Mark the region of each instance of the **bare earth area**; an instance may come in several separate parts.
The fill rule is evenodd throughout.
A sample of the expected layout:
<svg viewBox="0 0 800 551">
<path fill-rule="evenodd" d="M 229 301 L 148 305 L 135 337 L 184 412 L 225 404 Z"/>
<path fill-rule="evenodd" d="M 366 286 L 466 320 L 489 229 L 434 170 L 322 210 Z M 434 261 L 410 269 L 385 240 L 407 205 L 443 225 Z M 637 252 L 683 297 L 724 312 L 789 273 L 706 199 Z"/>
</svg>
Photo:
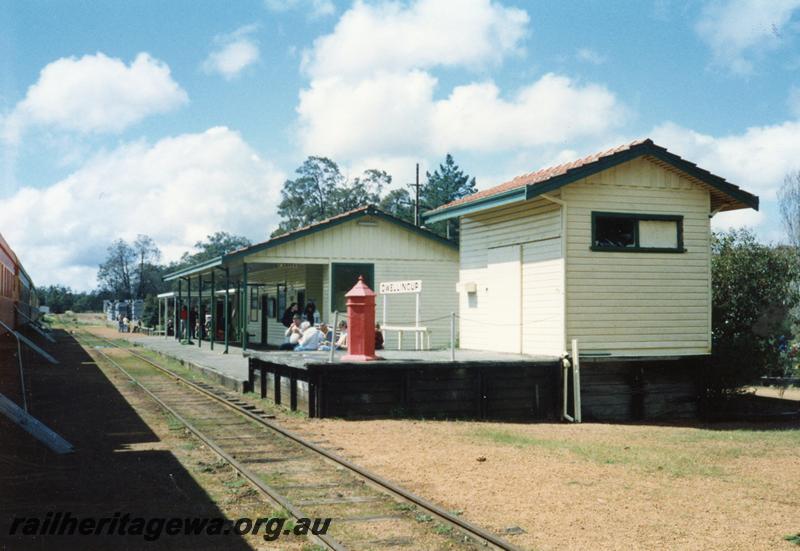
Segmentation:
<svg viewBox="0 0 800 551">
<path fill-rule="evenodd" d="M 636 549 L 725 550 L 800 549 L 784 538 L 800 532 L 800 422 L 695 425 L 531 424 L 397 420 L 366 421 L 316 420 L 277 410 L 278 418 L 284 425 L 327 446 L 338 453 L 483 526 L 496 531 L 518 546 L 531 549 Z M 797 400 L 797 390 L 788 389 L 783 398 Z M 757 389 L 757 395 L 773 396 L 771 389 Z"/>
<path fill-rule="evenodd" d="M 325 439 L 343 455 L 487 527 L 500 531 L 508 529 L 507 539 L 523 547 L 535 549 L 737 549 L 744 550 L 797 548 L 783 537 L 800 532 L 800 427 L 796 425 L 698 428 L 658 426 L 527 424 L 500 424 L 466 422 L 285 420 L 287 424 Z M 525 532 L 512 536 L 517 526 Z"/>
</svg>

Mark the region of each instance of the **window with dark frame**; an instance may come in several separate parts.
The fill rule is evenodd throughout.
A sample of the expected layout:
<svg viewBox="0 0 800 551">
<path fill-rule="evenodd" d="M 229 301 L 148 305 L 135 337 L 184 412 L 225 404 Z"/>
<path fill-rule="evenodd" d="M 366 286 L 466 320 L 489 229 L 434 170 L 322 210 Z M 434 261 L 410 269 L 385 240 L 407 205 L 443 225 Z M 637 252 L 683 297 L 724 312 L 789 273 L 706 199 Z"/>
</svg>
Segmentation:
<svg viewBox="0 0 800 551">
<path fill-rule="evenodd" d="M 592 212 L 592 233 L 591 250 L 596 251 L 619 252 L 669 252 L 674 253 L 685 252 L 683 241 L 683 217 L 679 215 L 674 215 Z"/>
</svg>

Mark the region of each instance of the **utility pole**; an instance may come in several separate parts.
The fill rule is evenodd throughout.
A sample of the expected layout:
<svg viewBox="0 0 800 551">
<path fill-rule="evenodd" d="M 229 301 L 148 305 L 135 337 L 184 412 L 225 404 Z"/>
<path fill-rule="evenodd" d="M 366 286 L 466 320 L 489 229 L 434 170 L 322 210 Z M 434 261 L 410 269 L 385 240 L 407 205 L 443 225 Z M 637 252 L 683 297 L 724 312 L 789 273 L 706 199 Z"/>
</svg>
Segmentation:
<svg viewBox="0 0 800 551">
<path fill-rule="evenodd" d="M 414 202 L 414 225 L 418 227 L 420 226 L 420 191 L 419 168 L 419 163 L 416 163 L 416 180 L 415 184 L 408 184 L 409 187 L 413 187 L 415 189 Z"/>
</svg>

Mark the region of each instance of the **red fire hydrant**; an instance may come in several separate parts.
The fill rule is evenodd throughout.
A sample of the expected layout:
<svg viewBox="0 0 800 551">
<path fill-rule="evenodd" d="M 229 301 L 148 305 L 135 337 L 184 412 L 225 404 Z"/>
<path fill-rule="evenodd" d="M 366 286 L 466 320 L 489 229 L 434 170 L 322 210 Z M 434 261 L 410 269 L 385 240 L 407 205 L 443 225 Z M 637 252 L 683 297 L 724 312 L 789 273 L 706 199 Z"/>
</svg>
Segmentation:
<svg viewBox="0 0 800 551">
<path fill-rule="evenodd" d="M 348 326 L 347 344 L 348 348 L 348 354 L 342 357 L 341 361 L 369 361 L 381 359 L 375 353 L 375 317 L 376 293 L 364 283 L 363 276 L 359 276 L 357 283 L 345 296 L 347 300 Z"/>
</svg>

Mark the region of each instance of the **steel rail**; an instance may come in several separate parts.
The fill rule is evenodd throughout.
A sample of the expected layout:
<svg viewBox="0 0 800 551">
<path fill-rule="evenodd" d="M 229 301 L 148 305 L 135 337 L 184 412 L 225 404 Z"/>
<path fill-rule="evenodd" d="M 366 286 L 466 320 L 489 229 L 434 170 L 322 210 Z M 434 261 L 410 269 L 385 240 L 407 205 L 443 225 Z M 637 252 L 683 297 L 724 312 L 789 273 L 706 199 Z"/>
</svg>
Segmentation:
<svg viewBox="0 0 800 551">
<path fill-rule="evenodd" d="M 165 410 L 177 419 L 216 454 L 227 462 L 238 472 L 272 501 L 284 509 L 296 519 L 308 518 L 298 509 L 285 497 L 273 488 L 262 481 L 260 477 L 218 446 L 211 438 L 206 435 L 170 406 L 153 393 L 123 367 L 100 349 L 94 348 L 103 358 L 119 370 Z M 336 551 L 348 551 L 345 546 L 326 534 L 311 534 L 311 537 L 327 548 Z M 112 342 L 111 344 L 118 348 L 122 348 Z M 95 338 L 106 340 L 93 334 Z"/>
<path fill-rule="evenodd" d="M 271 421 L 229 401 L 192 381 L 166 368 L 128 348 L 124 348 L 113 342 L 88 331 L 84 330 L 95 338 L 106 342 L 115 347 L 124 349 L 132 355 L 158 369 L 174 379 L 267 427 L 308 449 L 347 469 L 356 475 L 383 490 L 412 503 L 441 520 L 480 540 L 490 543 L 496 547 L 508 551 L 516 551 L 520 549 L 509 542 L 486 530 L 454 515 L 427 500 L 408 491 L 390 481 L 331 452 L 309 441 Z"/>
</svg>

